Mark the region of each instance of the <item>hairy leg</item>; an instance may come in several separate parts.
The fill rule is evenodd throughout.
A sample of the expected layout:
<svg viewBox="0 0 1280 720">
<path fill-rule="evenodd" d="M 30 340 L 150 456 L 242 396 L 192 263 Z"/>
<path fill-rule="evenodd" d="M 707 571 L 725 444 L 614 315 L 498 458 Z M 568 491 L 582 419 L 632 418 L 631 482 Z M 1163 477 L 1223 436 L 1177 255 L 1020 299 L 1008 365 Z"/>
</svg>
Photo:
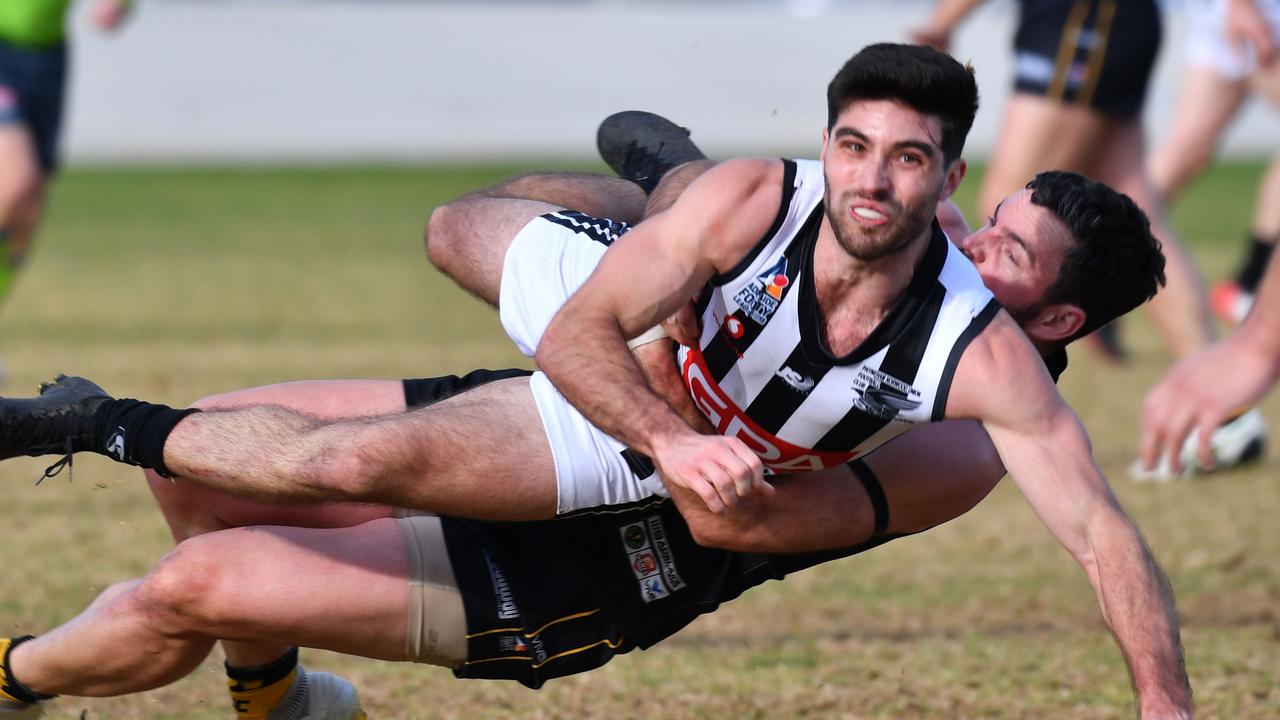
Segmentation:
<svg viewBox="0 0 1280 720">
<path fill-rule="evenodd" d="M 1023 93 L 1015 93 L 1008 103 L 999 139 L 986 173 L 979 198 L 979 211 L 986 217 L 990 216 L 1000 201 L 1023 188 L 1038 172 L 1052 169 L 1085 172 L 1101 149 L 1101 139 L 1115 122 L 1089 109 L 1061 104 L 1041 97 Z"/>
<path fill-rule="evenodd" d="M 1148 215 L 1153 233 L 1161 241 L 1166 259 L 1167 284 L 1147 306 L 1169 352 L 1176 358 L 1184 357 L 1205 347 L 1215 338 L 1216 331 L 1205 288 L 1194 260 L 1174 232 L 1159 194 L 1144 173 L 1144 137 L 1139 121 L 1119 125 L 1106 135 L 1092 173 L 1093 177 L 1128 195 Z"/>
<path fill-rule="evenodd" d="M 504 257 L 513 238 L 531 220 L 545 213 L 567 208 L 591 215 L 634 223 L 639 221 L 645 202 L 644 192 L 632 182 L 603 175 L 564 173 L 536 173 L 510 179 L 436 208 L 428 220 L 425 240 L 429 259 L 438 268 L 465 289 L 492 305 L 496 305 Z"/>
<path fill-rule="evenodd" d="M 10 660 L 14 675 L 31 688 L 41 693 L 95 696 L 119 695 L 158 687 L 185 676 L 203 660 L 218 637 L 239 640 L 267 638 L 282 647 L 296 645 L 389 660 L 404 660 L 409 591 L 407 559 L 403 538 L 394 521 L 383 519 L 350 528 L 324 529 L 273 527 L 242 528 L 203 535 L 180 544 L 143 579 L 112 587 L 77 618 L 13 650 Z"/>
<path fill-rule="evenodd" d="M 546 436 L 526 377 L 495 382 L 418 410 L 382 418 L 326 423 L 275 405 L 186 416 L 174 429 L 164 445 L 165 464 L 176 476 L 219 491 L 258 501 L 286 504 L 311 504 L 336 501 L 367 502 L 466 516 L 511 520 L 553 517 L 556 505 L 555 470 Z"/>
<path fill-rule="evenodd" d="M 1172 126 L 1149 163 L 1149 175 L 1154 186 L 1167 204 L 1172 205 L 1189 182 L 1208 167 L 1216 153 L 1218 143 L 1223 133 L 1240 108 L 1248 92 L 1247 81 L 1229 79 L 1208 67 L 1191 67 L 1184 76 Z"/>
<path fill-rule="evenodd" d="M 253 525 L 279 525 L 320 528 L 347 527 L 394 515 L 394 509 L 386 506 L 345 503 L 334 503 L 303 507 L 293 507 L 253 502 L 210 490 L 194 483 L 174 482 L 148 471 L 147 480 L 175 540 L 179 542 L 200 534 Z M 309 381 L 280 384 L 231 392 L 203 399 L 192 405 L 205 410 L 230 409 L 262 405 L 278 405 L 323 420 L 384 416 L 405 411 L 403 386 L 399 381 Z M 223 642 L 227 661 L 242 667 L 262 665 L 282 655 L 289 648 L 270 642 Z"/>
</svg>

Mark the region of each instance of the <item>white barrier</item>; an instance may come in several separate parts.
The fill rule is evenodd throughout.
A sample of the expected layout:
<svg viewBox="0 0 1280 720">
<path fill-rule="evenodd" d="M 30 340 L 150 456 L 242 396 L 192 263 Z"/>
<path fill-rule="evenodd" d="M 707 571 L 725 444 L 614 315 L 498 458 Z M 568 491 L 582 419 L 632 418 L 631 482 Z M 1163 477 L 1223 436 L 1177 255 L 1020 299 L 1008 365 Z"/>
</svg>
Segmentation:
<svg viewBox="0 0 1280 720">
<path fill-rule="evenodd" d="M 656 109 L 695 129 L 697 140 L 714 154 L 816 154 L 825 117 L 824 86 L 843 60 L 868 42 L 903 39 L 905 30 L 925 17 L 929 2 L 791 0 L 780 2 L 594 0 L 429 2 L 370 0 L 241 1 L 141 0 L 138 14 L 119 36 L 101 37 L 76 17 L 72 98 L 65 144 L 70 161 L 459 161 L 593 156 L 593 132 L 599 119 L 613 110 L 634 107 Z M 969 145 L 970 157 L 984 156 L 993 143 L 1008 85 L 1013 2 L 997 0 L 980 9 L 958 35 L 954 53 L 976 64 L 983 102 Z M 1251 107 L 1230 134 L 1225 150 L 1236 155 L 1268 152 L 1280 145 L 1280 119 L 1273 107 Z M 1181 18 L 1173 12 L 1147 117 L 1157 134 L 1172 104 L 1181 58 Z"/>
</svg>

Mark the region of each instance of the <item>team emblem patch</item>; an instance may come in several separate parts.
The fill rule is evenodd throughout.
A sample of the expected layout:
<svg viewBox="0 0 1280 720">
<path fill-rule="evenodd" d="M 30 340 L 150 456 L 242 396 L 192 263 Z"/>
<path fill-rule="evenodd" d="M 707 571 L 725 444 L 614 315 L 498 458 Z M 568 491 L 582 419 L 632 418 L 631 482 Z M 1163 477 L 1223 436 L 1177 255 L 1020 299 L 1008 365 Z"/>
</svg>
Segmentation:
<svg viewBox="0 0 1280 720">
<path fill-rule="evenodd" d="M 909 412 L 918 408 L 922 403 L 920 391 L 903 381 L 878 370 L 863 367 L 854 381 L 854 406 L 866 413 L 885 420 L 895 420 L 900 412 Z"/>
<path fill-rule="evenodd" d="M 790 284 L 790 280 L 787 276 L 787 260 L 783 256 L 773 266 L 756 276 L 753 281 L 738 291 L 734 298 L 742 313 L 759 325 L 764 325 L 775 312 L 780 304 L 786 289 Z"/>
</svg>

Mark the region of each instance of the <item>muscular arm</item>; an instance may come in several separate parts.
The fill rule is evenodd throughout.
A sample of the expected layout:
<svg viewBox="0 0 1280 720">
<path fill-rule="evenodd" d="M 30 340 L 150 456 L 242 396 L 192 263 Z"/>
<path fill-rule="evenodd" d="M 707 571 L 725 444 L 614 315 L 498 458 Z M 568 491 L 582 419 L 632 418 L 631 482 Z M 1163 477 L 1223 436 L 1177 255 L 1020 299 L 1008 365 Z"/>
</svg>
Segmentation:
<svg viewBox="0 0 1280 720">
<path fill-rule="evenodd" d="M 671 493 L 699 544 L 749 552 L 799 552 L 845 547 L 865 542 L 873 536 L 874 515 L 870 499 L 850 467 L 841 467 L 779 478 L 773 496 L 748 498 L 725 513 L 715 514 L 684 490 Z M 899 534 L 921 531 L 954 519 L 976 506 L 994 487 L 1005 473 L 999 458 L 981 426 L 973 421 L 950 421 L 916 429 L 877 449 L 864 460 L 882 486 L 889 511 L 886 533 Z"/>
<path fill-rule="evenodd" d="M 1259 402 L 1280 376 L 1280 262 L 1273 258 L 1261 285 L 1253 310 L 1232 336 L 1176 364 L 1149 393 L 1145 402 L 1141 452 L 1143 466 L 1153 468 L 1162 454 L 1166 454 L 1173 472 L 1181 472 L 1180 450 L 1187 436 L 1194 430 L 1199 433 L 1199 460 L 1206 469 L 1214 466 L 1211 440 L 1213 431 L 1236 413 Z"/>
<path fill-rule="evenodd" d="M 616 242 L 584 285 L 572 296 L 548 326 L 537 351 L 536 362 L 561 391 L 593 424 L 655 460 L 665 482 L 692 489 L 715 510 L 762 486 L 761 461 L 741 442 L 732 438 L 703 436 L 693 431 L 649 387 L 623 342 L 658 323 L 681 305 L 715 273 L 733 266 L 768 229 L 781 192 L 781 165 L 775 161 L 737 160 L 719 165 L 698 178 L 669 210 L 646 220 Z"/>
<path fill-rule="evenodd" d="M 1057 392 L 1043 365 L 1023 334 L 1004 312 L 967 348 L 956 370 L 947 407 L 947 416 L 980 418 L 1010 473 L 1044 524 L 1083 567 L 1098 597 L 1102 613 L 1128 664 L 1143 717 L 1190 717 L 1191 697 L 1180 646 L 1178 621 L 1168 583 L 1135 526 L 1122 510 L 1093 459 L 1090 443 L 1079 421 Z"/>
</svg>

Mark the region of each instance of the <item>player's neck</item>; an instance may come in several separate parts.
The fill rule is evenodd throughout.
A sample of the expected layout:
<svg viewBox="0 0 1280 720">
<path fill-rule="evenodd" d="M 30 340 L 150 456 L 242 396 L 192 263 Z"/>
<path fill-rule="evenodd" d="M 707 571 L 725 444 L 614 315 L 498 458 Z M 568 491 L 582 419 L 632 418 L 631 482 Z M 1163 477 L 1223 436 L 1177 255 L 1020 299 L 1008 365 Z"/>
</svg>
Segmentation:
<svg viewBox="0 0 1280 720">
<path fill-rule="evenodd" d="M 929 244 L 933 232 L 930 227 L 920 236 L 897 252 L 874 260 L 863 260 L 850 255 L 829 232 L 820 235 L 816 244 L 814 258 L 814 278 L 816 295 L 823 322 L 825 341 L 835 355 L 844 355 L 860 344 L 891 310 L 909 286 Z"/>
</svg>

